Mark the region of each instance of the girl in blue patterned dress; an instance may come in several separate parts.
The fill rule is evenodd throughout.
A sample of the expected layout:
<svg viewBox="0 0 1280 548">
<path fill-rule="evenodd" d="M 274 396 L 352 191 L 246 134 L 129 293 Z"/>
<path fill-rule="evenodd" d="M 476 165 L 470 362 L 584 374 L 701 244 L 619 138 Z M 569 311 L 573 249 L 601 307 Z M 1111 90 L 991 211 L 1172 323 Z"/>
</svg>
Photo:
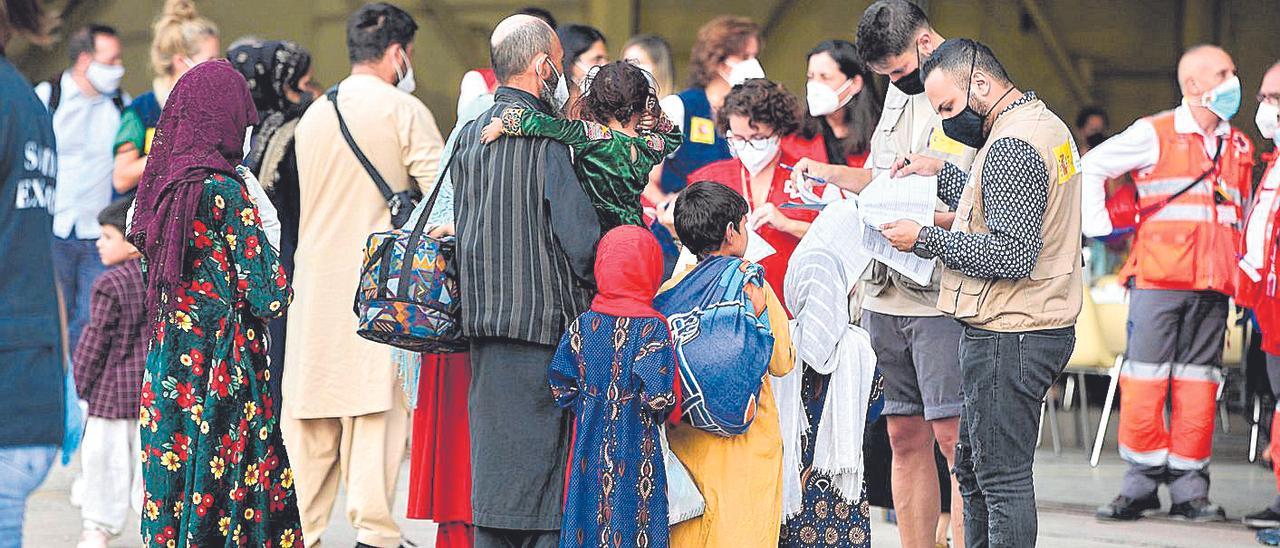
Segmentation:
<svg viewBox="0 0 1280 548">
<path fill-rule="evenodd" d="M 575 411 L 575 425 L 560 546 L 625 546 L 662 548 L 668 546 L 668 507 L 660 426 L 675 399 L 673 386 L 676 368 L 674 352 L 666 321 L 652 306 L 652 299 L 661 283 L 663 260 L 659 245 L 647 229 L 629 225 L 612 229 L 599 242 L 595 267 L 599 292 L 591 307 L 568 328 L 551 363 L 548 378 L 558 405 Z"/>
</svg>

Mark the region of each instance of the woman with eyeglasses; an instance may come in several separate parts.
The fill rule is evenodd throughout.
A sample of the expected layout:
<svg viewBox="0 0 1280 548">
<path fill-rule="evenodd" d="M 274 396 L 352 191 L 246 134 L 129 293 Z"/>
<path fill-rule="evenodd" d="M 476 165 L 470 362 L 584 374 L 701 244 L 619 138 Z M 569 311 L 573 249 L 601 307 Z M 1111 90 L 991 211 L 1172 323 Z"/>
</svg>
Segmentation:
<svg viewBox="0 0 1280 548">
<path fill-rule="evenodd" d="M 713 181 L 727 186 L 742 194 L 748 203 L 748 228 L 756 233 L 775 250 L 763 259 L 747 256 L 765 267 L 765 278 L 773 288 L 782 287 L 790 256 L 817 214 L 817 210 L 798 208 L 803 203 L 797 190 L 789 183 L 789 172 L 780 164 L 793 164 L 797 159 L 782 148 L 780 143 L 800 130 L 800 113 L 798 100 L 780 84 L 763 79 L 750 79 L 734 88 L 726 97 L 717 117 L 717 131 L 724 136 L 733 157 L 708 164 L 690 174 L 689 182 Z"/>
</svg>

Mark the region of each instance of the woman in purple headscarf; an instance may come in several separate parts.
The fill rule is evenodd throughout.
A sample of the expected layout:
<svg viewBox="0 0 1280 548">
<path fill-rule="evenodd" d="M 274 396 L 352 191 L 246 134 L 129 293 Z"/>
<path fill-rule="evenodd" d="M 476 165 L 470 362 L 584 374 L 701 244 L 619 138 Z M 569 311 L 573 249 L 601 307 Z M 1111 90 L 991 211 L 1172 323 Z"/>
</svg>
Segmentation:
<svg viewBox="0 0 1280 548">
<path fill-rule="evenodd" d="M 258 119 L 245 79 L 223 59 L 199 64 L 177 81 L 160 119 L 138 193 L 129 238 L 144 254 L 147 286 L 147 310 L 155 325 L 142 388 L 140 424 L 145 492 L 142 533 L 146 546 L 262 546 L 302 548 L 303 544 L 291 471 L 268 388 L 267 321 L 283 313 L 293 294 L 259 220 L 258 211 L 235 167 L 241 160 L 245 130 Z"/>
</svg>

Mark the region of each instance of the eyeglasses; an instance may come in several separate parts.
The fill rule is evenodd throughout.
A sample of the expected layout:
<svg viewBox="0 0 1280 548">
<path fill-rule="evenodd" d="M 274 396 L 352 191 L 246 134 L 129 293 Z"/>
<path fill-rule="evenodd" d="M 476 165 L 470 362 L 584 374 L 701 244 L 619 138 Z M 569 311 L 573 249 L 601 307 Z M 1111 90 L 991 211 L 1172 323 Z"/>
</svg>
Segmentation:
<svg viewBox="0 0 1280 548">
<path fill-rule="evenodd" d="M 1256 101 L 1259 103 L 1269 103 L 1275 105 L 1280 105 L 1280 93 L 1268 93 L 1266 94 L 1260 93 L 1256 95 Z"/>
<path fill-rule="evenodd" d="M 767 149 L 772 145 L 774 140 L 777 139 L 777 135 L 772 135 L 750 139 L 736 136 L 731 132 L 726 132 L 725 138 L 730 146 L 739 147 L 746 146 L 758 151 L 762 151 Z"/>
</svg>

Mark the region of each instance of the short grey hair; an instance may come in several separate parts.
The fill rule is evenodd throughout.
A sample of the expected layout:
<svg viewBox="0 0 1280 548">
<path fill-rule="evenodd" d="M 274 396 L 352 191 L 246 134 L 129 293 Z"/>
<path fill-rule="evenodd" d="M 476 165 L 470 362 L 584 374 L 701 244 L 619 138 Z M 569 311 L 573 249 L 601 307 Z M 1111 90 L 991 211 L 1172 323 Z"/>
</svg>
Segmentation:
<svg viewBox="0 0 1280 548">
<path fill-rule="evenodd" d="M 495 29 L 490 50 L 491 64 L 498 82 L 505 83 L 512 77 L 525 71 L 529 64 L 538 53 L 550 54 L 552 42 L 556 35 L 554 30 L 542 20 L 526 16 L 529 20 L 504 21 Z M 508 29 L 504 28 L 504 23 L 515 23 Z"/>
</svg>

